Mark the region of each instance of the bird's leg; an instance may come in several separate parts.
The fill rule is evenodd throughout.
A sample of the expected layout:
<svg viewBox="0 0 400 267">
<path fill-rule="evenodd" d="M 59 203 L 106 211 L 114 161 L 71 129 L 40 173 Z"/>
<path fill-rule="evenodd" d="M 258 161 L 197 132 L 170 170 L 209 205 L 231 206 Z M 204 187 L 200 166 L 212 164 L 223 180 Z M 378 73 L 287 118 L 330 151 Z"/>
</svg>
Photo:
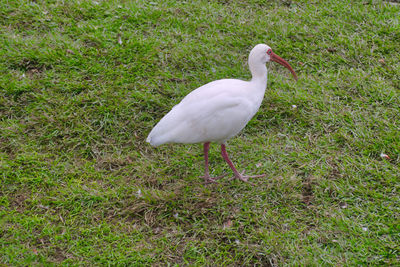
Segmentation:
<svg viewBox="0 0 400 267">
<path fill-rule="evenodd" d="M 213 182 L 209 174 L 209 164 L 208 155 L 210 144 L 210 142 L 206 142 L 205 144 L 204 142 L 204 152 L 205 168 L 205 173 L 204 178 L 206 183 L 209 182 Z"/>
<path fill-rule="evenodd" d="M 227 153 L 226 148 L 224 144 L 221 144 L 221 152 L 222 156 L 224 159 L 228 164 L 234 173 L 234 175 L 233 179 L 238 179 L 247 183 L 249 178 L 255 178 L 267 176 L 265 174 L 261 175 L 248 176 L 244 176 L 244 171 L 243 173 L 239 173 L 230 159 Z"/>
<path fill-rule="evenodd" d="M 214 178 L 210 177 L 209 170 L 208 151 L 209 153 L 210 142 L 206 142 L 205 144 L 204 142 L 204 150 L 205 168 L 205 175 L 201 178 L 204 178 L 205 182 L 208 183 L 216 183 L 216 180 L 221 178 L 227 175 L 222 175 Z"/>
</svg>

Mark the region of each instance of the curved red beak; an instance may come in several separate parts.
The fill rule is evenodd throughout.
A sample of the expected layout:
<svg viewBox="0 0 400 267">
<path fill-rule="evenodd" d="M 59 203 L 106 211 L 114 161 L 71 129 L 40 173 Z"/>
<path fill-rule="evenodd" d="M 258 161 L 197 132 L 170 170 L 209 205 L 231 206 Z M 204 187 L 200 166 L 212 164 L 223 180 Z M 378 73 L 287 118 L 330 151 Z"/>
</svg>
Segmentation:
<svg viewBox="0 0 400 267">
<path fill-rule="evenodd" d="M 270 60 L 278 63 L 289 69 L 290 71 L 293 75 L 295 80 L 297 81 L 298 79 L 296 74 L 292 67 L 290 66 L 288 62 L 271 51 L 270 58 Z"/>
</svg>

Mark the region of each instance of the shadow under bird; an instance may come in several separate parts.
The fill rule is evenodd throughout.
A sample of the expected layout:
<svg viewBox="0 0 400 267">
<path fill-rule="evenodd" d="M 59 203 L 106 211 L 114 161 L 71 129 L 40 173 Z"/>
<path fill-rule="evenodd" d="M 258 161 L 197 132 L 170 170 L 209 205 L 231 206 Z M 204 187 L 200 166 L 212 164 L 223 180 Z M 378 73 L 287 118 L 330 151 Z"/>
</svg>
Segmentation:
<svg viewBox="0 0 400 267">
<path fill-rule="evenodd" d="M 290 70 L 297 81 L 297 75 L 287 61 L 276 55 L 268 45 L 262 44 L 258 44 L 251 51 L 249 55 L 248 63 L 252 76 L 251 81 L 246 81 L 235 79 L 223 79 L 214 81 L 206 84 L 196 89 L 190 93 L 178 104 L 173 107 L 171 111 L 166 114 L 151 131 L 147 138 L 147 142 L 154 146 L 170 143 L 204 143 L 205 173 L 203 177 L 207 183 L 214 182 L 225 175 L 215 177 L 211 177 L 209 172 L 208 153 L 211 142 L 220 143 L 222 156 L 234 173 L 234 178 L 247 182 L 249 178 L 266 176 L 264 175 L 246 176 L 242 173 L 238 172 L 231 160 L 229 158 L 226 149 L 226 141 L 238 134 L 256 113 L 261 105 L 267 85 L 267 72 L 266 63 L 270 61 L 277 62 Z"/>
</svg>

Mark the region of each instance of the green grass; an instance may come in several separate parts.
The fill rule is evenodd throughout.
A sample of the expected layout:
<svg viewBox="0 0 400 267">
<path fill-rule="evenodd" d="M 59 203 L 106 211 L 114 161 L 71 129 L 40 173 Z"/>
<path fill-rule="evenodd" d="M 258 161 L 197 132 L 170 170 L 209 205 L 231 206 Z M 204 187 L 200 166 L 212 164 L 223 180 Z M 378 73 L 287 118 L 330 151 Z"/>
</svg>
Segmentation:
<svg viewBox="0 0 400 267">
<path fill-rule="evenodd" d="M 0 263 L 12 266 L 41 265 L 86 265 L 285 266 L 313 266 L 396 265 L 400 260 L 400 118 L 400 44 L 399 5 L 383 1 L 243 1 L 153 1 L 17 1 L 0 2 Z M 228 150 L 237 166 L 249 173 L 268 173 L 267 178 L 253 180 L 256 186 L 226 179 L 215 185 L 204 185 L 199 177 L 203 174 L 202 145 L 169 145 L 153 148 L 144 142 L 147 134 L 162 116 L 192 90 L 205 83 L 222 78 L 251 78 L 246 64 L 249 51 L 256 43 L 266 43 L 293 66 L 300 78 L 296 84 L 288 71 L 277 64 L 269 64 L 268 88 L 261 109 L 241 134 L 228 143 Z M 220 156 L 217 145 L 213 145 L 210 154 L 213 175 L 231 172 Z M 390 160 L 380 158 L 381 153 L 389 154 Z"/>
</svg>

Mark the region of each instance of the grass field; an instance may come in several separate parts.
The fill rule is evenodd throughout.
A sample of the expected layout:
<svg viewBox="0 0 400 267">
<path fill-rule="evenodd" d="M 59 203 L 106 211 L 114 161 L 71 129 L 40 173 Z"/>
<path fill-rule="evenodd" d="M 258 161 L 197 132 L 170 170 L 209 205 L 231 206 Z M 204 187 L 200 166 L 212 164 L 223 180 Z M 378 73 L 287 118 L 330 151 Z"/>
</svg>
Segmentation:
<svg viewBox="0 0 400 267">
<path fill-rule="evenodd" d="M 397 265 L 400 261 L 400 5 L 384 1 L 224 1 L 153 1 L 5 1 L 0 2 L 0 263 L 11 266 L 44 265 L 64 265 L 285 266 L 312 266 Z M 237 166 L 253 174 L 268 173 L 267 177 L 252 181 L 256 186 L 225 179 L 217 184 L 203 185 L 203 157 L 201 145 L 169 145 L 153 148 L 145 142 L 146 136 L 159 119 L 192 90 L 205 83 L 222 78 L 250 79 L 246 61 L 250 50 L 257 43 L 265 43 L 293 66 L 299 76 L 297 84 L 286 69 L 277 64 L 269 64 L 268 88 L 261 109 L 241 134 L 229 142 L 227 148 Z M 218 145 L 213 144 L 210 155 L 212 175 L 232 172 L 220 156 Z"/>
</svg>

